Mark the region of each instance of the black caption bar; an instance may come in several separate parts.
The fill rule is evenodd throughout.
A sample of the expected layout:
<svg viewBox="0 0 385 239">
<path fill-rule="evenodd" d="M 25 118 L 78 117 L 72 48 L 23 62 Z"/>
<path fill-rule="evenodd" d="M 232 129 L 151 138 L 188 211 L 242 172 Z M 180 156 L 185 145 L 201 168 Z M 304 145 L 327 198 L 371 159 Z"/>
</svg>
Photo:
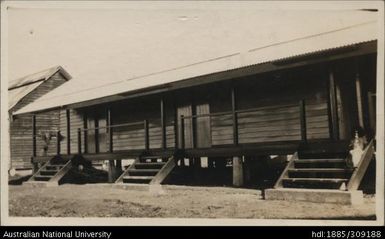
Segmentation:
<svg viewBox="0 0 385 239">
<path fill-rule="evenodd" d="M 305 238 L 316 239 L 323 238 L 327 239 L 336 238 L 359 238 L 384 239 L 384 227 L 289 227 L 197 227 L 117 227 L 100 226 L 96 227 L 0 227 L 0 238 L 28 239 L 61 238 L 59 239 L 74 238 L 112 239 L 133 238 L 165 238 L 170 239 L 174 238 L 181 239 L 189 239 L 222 238 L 222 237 L 238 239 L 246 238 L 259 239 L 257 238 L 268 239 L 294 238 L 296 239 Z"/>
</svg>

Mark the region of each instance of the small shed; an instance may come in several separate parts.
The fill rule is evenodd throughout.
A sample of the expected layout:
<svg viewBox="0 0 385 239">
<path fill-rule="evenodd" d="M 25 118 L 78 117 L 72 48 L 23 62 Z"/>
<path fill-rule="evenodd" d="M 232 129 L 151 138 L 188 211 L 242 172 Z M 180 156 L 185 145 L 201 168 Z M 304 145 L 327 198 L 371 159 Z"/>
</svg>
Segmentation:
<svg viewBox="0 0 385 239">
<path fill-rule="evenodd" d="M 9 104 L 8 109 L 10 121 L 10 144 L 11 158 L 10 167 L 16 169 L 31 169 L 32 141 L 32 123 L 31 116 L 27 116 L 23 115 L 19 116 L 14 116 L 14 112 L 33 102 L 37 99 L 71 79 L 71 76 L 60 66 L 56 66 L 9 82 L 8 92 L 9 96 Z M 43 136 L 43 134 L 59 129 L 59 111 L 54 110 L 47 113 L 37 114 L 35 117 L 37 134 Z M 45 142 L 41 136 L 37 141 L 38 154 L 45 154 L 50 152 L 44 152 Z"/>
</svg>

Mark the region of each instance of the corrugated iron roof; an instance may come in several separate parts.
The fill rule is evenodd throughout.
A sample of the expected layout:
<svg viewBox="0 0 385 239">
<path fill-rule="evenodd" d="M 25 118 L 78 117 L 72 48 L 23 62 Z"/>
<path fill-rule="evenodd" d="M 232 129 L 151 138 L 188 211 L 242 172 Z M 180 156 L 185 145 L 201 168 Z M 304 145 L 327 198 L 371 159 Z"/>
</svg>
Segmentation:
<svg viewBox="0 0 385 239">
<path fill-rule="evenodd" d="M 9 110 L 13 108 L 18 102 L 44 82 L 57 72 L 60 71 L 67 80 L 71 79 L 71 76 L 60 66 L 55 66 L 33 74 L 25 76 L 21 78 L 14 80 L 9 83 L 8 92 L 8 99 L 9 97 L 8 108 Z"/>
<path fill-rule="evenodd" d="M 104 85 L 100 85 L 83 89 L 75 90 L 68 84 L 44 96 L 39 100 L 17 111 L 16 114 L 28 113 L 58 107 L 69 105 L 124 93 L 127 93 L 156 86 L 160 86 L 166 84 L 199 76 L 241 68 L 284 59 L 352 45 L 365 42 L 372 41 L 377 39 L 377 24 L 376 15 L 363 19 L 357 22 L 357 19 L 337 28 L 333 26 L 326 30 L 324 25 L 323 30 L 314 34 L 313 28 L 311 33 L 304 31 L 302 35 L 294 39 L 286 39 L 266 45 L 258 45 L 258 39 L 256 39 L 256 47 L 247 51 L 226 55 L 185 66 L 177 67 L 163 71 L 135 77 L 122 81 L 108 82 Z M 274 28 L 270 31 L 265 34 L 270 34 L 274 33 Z M 351 15 L 347 18 L 350 19 Z"/>
</svg>

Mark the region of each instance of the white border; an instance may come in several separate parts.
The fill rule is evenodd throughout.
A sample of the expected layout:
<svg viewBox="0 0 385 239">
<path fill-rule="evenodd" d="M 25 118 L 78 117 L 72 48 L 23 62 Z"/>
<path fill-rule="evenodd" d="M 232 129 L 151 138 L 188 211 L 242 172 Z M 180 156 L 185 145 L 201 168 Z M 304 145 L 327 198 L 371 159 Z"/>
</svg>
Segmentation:
<svg viewBox="0 0 385 239">
<path fill-rule="evenodd" d="M 7 182 L 8 172 L 8 160 L 1 160 L 1 225 L 8 225 L 102 225 L 113 225 L 136 226 L 152 225 L 203 226 L 213 225 L 226 226 L 272 226 L 276 225 L 287 226 L 340 225 L 360 226 L 365 225 L 384 225 L 384 126 L 384 23 L 384 1 L 326 1 L 322 2 L 316 1 L 285 1 L 267 2 L 252 2 L 255 9 L 276 9 L 291 10 L 300 9 L 341 10 L 345 9 L 370 8 L 378 9 L 379 17 L 377 72 L 377 157 L 376 200 L 377 221 L 327 220 L 301 220 L 249 219 L 172 219 L 128 218 L 48 218 L 38 217 L 34 218 L 26 217 L 8 217 L 8 187 Z M 7 7 L 28 8 L 56 8 L 83 9 L 88 8 L 107 9 L 111 8 L 144 9 L 182 9 L 186 7 L 180 2 L 173 1 L 167 2 L 147 2 L 143 3 L 135 2 L 109 1 L 35 1 L 31 2 L 25 1 L 1 1 L 1 8 L 1 130 L 1 159 L 9 159 L 8 110 L 8 93 L 7 89 L 8 75 L 7 46 L 8 22 Z M 218 7 L 218 3 L 213 2 L 193 1 L 195 9 L 204 8 L 231 9 L 233 2 Z M 238 8 L 250 8 L 250 2 L 236 2 Z"/>
</svg>

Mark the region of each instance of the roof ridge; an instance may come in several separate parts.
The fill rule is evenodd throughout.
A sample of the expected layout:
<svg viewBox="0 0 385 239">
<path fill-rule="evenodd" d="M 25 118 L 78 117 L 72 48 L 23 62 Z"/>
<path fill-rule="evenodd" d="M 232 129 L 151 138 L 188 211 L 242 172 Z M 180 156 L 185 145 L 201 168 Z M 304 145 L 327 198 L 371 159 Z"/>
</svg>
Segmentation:
<svg viewBox="0 0 385 239">
<path fill-rule="evenodd" d="M 61 66 L 59 65 L 55 65 L 57 66 L 50 67 L 45 69 L 16 79 L 9 82 L 8 85 L 8 90 L 12 90 L 41 81 L 42 81 L 46 80 L 59 71 L 62 73 L 67 80 L 71 79 L 71 77 L 67 71 Z M 29 77 L 33 79 L 29 81 L 24 82 L 22 81 L 29 78 Z M 34 79 L 33 80 L 34 76 L 36 76 L 36 79 Z"/>
</svg>

